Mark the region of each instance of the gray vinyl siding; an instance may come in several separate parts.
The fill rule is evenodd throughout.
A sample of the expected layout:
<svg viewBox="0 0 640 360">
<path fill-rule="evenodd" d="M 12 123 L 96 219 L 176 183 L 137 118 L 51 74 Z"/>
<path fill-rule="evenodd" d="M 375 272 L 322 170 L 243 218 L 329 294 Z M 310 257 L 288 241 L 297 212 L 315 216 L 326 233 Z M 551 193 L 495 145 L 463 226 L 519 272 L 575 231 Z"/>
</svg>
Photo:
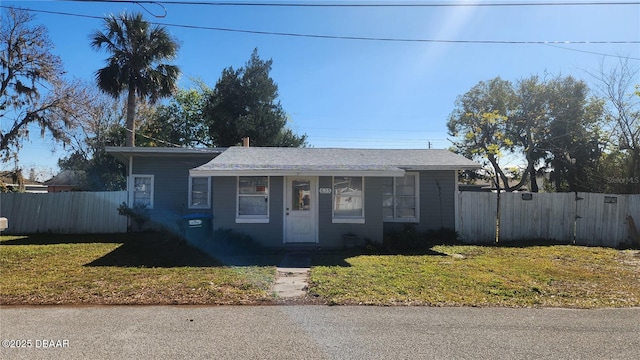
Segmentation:
<svg viewBox="0 0 640 360">
<path fill-rule="evenodd" d="M 173 231 L 177 231 L 178 220 L 186 214 L 195 213 L 211 214 L 211 209 L 188 209 L 189 170 L 210 161 L 212 157 L 211 155 L 199 157 L 193 155 L 187 156 L 165 156 L 134 157 L 132 171 L 133 175 L 154 175 L 153 192 L 153 209 L 150 210 L 151 222 L 149 226 L 155 228 L 166 228 Z"/>
<path fill-rule="evenodd" d="M 416 229 L 421 232 L 425 232 L 429 230 L 436 230 L 443 227 L 453 229 L 455 228 L 455 171 L 420 171 L 420 222 L 416 225 Z M 402 230 L 405 223 L 387 222 L 383 225 L 385 233 Z"/>
<path fill-rule="evenodd" d="M 212 179 L 213 197 L 215 199 L 213 203 L 213 226 L 214 230 L 221 229 L 234 231 L 248 235 L 255 241 L 264 246 L 271 247 L 278 247 L 283 245 L 283 177 L 279 177 L 271 176 L 269 186 L 269 223 L 236 223 L 237 181 L 237 177 L 215 177 Z"/>
</svg>

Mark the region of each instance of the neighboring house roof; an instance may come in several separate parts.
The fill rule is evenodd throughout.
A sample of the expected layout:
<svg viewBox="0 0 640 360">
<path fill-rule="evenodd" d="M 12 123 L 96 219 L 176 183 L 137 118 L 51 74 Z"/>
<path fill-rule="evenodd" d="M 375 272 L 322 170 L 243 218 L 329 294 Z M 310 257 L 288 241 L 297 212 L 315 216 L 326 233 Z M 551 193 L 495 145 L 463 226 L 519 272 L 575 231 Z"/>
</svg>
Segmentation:
<svg viewBox="0 0 640 360">
<path fill-rule="evenodd" d="M 244 175 L 248 176 L 269 175 L 276 173 L 280 175 L 306 175 L 343 176 L 403 176 L 405 170 L 446 170 L 475 169 L 480 168 L 479 164 L 446 150 L 434 149 L 354 149 L 332 148 L 288 148 L 266 147 L 231 147 L 216 158 L 201 166 L 195 168 L 190 171 L 191 176 L 227 176 Z"/>
<path fill-rule="evenodd" d="M 69 186 L 80 187 L 84 185 L 86 180 L 86 172 L 82 170 L 64 170 L 59 173 L 50 179 L 43 182 L 47 185 L 56 186 Z"/>
<path fill-rule="evenodd" d="M 187 148 L 165 147 L 115 147 L 109 146 L 105 148 L 106 152 L 110 154 L 120 161 L 126 164 L 128 161 L 129 156 L 143 157 L 148 156 L 180 156 L 184 155 L 189 156 L 214 156 L 223 152 L 227 149 L 225 148 Z"/>
</svg>

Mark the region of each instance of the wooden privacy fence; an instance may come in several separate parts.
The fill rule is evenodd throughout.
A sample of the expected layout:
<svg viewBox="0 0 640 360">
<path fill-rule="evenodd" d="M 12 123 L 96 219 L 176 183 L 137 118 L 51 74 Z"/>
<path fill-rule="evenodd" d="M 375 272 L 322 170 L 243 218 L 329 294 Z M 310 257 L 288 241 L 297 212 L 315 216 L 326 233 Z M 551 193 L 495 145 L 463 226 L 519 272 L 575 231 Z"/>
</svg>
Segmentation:
<svg viewBox="0 0 640 360">
<path fill-rule="evenodd" d="M 496 238 L 496 231 L 499 230 L 499 241 L 510 241 L 544 239 L 575 243 L 581 245 L 607 246 L 614 247 L 635 242 L 628 218 L 632 217 L 637 228 L 640 223 L 640 195 L 618 195 L 591 193 L 500 193 L 500 225 L 497 229 L 497 193 L 459 192 L 459 207 L 458 231 L 465 242 L 474 243 L 494 242 Z"/>
<path fill-rule="evenodd" d="M 9 228 L 2 234 L 24 234 L 45 232 L 52 233 L 123 233 L 127 231 L 127 218 L 118 214 L 117 209 L 120 204 L 127 201 L 127 191 L 118 191 L 116 192 L 67 192 L 40 194 L 22 193 L 6 193 L 0 194 L 0 215 L 9 219 Z"/>
</svg>

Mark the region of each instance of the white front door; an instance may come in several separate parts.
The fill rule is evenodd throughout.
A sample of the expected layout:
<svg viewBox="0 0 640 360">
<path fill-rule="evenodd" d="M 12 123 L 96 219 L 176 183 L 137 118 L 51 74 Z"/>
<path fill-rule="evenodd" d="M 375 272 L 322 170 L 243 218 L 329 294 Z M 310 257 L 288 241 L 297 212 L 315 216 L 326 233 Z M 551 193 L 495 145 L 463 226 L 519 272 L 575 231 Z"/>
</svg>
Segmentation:
<svg viewBox="0 0 640 360">
<path fill-rule="evenodd" d="M 317 192 L 317 178 L 311 177 L 287 177 L 286 183 L 285 216 L 285 237 L 284 241 L 287 243 L 313 243 L 317 242 Z"/>
</svg>

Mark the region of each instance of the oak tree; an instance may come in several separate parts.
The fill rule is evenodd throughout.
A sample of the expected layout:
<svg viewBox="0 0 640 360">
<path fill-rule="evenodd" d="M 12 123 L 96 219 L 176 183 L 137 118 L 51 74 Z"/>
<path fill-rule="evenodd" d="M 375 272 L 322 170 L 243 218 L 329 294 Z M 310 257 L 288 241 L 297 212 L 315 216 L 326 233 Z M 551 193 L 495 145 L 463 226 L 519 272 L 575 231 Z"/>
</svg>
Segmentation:
<svg viewBox="0 0 640 360">
<path fill-rule="evenodd" d="M 32 125 L 36 125 L 42 137 L 49 133 L 56 141 L 69 142 L 68 130 L 77 125 L 77 119 L 84 116 L 89 99 L 79 82 L 66 80 L 64 76 L 65 72 L 60 58 L 52 52 L 54 47 L 44 26 L 30 24 L 35 18 L 26 11 L 15 8 L 7 8 L 1 15 L 0 32 L 0 155 L 5 162 L 10 158 L 18 159 L 18 151 L 29 136 Z"/>
</svg>

